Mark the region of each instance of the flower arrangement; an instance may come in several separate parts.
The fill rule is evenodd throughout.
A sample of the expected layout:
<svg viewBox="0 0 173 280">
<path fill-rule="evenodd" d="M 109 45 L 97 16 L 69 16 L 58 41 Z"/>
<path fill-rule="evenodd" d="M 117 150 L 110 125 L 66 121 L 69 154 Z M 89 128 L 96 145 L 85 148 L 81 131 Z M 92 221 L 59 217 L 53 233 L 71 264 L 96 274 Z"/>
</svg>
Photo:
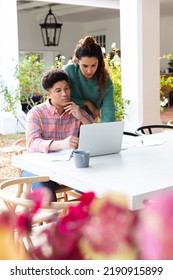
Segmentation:
<svg viewBox="0 0 173 280">
<path fill-rule="evenodd" d="M 69 207 L 68 212 L 64 215 L 55 215 L 53 219 L 38 235 L 36 245 L 30 248 L 27 252 L 23 250 L 21 245 L 24 236 L 31 235 L 32 231 L 32 219 L 41 206 L 46 197 L 48 202 L 48 192 L 44 190 L 36 190 L 28 195 L 28 199 L 33 199 L 34 203 L 33 207 L 19 214 L 13 212 L 7 211 L 0 214 L 0 259 L 15 259 L 64 260 L 102 260 L 107 259 L 126 260 L 159 259 L 173 259 L 173 193 L 166 192 L 154 198 L 155 203 L 150 203 L 142 210 L 138 211 L 130 211 L 127 206 L 127 202 L 124 196 L 113 194 L 100 198 L 95 197 L 95 194 L 91 192 L 83 194 L 78 205 Z M 12 238 L 15 230 L 17 235 L 16 241 Z"/>
</svg>

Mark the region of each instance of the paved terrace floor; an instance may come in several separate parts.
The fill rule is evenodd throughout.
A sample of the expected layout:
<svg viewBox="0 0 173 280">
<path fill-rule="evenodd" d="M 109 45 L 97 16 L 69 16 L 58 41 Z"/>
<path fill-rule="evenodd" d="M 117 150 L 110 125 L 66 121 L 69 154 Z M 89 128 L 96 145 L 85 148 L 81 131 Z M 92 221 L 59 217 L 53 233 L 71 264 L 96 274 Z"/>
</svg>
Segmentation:
<svg viewBox="0 0 173 280">
<path fill-rule="evenodd" d="M 169 106 L 171 107 L 165 107 L 163 112 L 160 113 L 162 122 L 165 124 L 166 124 L 170 121 L 173 121 L 173 106 Z"/>
</svg>

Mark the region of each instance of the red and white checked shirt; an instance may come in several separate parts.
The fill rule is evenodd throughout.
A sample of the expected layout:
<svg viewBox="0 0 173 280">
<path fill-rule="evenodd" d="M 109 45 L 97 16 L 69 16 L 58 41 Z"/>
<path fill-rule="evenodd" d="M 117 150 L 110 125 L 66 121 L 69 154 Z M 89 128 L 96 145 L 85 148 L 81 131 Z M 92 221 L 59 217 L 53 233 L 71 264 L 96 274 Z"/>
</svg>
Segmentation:
<svg viewBox="0 0 173 280">
<path fill-rule="evenodd" d="M 39 105 L 35 106 L 27 113 L 26 130 L 26 140 L 28 152 L 44 152 L 48 154 L 50 145 L 53 140 L 62 140 L 66 138 L 71 135 L 78 136 L 79 134 L 80 125 L 83 123 L 71 114 L 65 112 L 60 115 L 55 107 L 50 104 L 48 99 L 46 102 Z M 82 110 L 82 115 L 94 123 L 94 119 L 85 112 L 87 111 Z"/>
</svg>

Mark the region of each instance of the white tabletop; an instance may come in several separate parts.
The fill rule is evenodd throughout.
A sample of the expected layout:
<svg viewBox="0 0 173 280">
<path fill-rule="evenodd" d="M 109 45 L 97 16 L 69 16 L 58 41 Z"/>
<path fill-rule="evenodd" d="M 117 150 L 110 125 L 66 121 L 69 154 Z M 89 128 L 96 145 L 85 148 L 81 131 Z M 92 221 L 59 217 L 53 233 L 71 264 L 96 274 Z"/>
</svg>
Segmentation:
<svg viewBox="0 0 173 280">
<path fill-rule="evenodd" d="M 124 142 L 123 147 L 128 146 L 131 141 L 134 145 L 122 151 L 118 154 L 95 157 L 90 158 L 90 166 L 87 168 L 75 168 L 73 156 L 69 161 L 48 161 L 48 155 L 39 153 L 25 154 L 12 157 L 12 164 L 17 167 L 29 171 L 38 175 L 48 175 L 50 179 L 74 188 L 84 192 L 90 191 L 94 191 L 96 195 L 100 197 L 109 193 L 121 193 L 127 196 L 129 204 L 129 209 L 136 210 L 142 208 L 144 200 L 148 200 L 157 191 L 162 191 L 173 187 L 173 178 L 172 174 L 173 162 L 173 132 L 164 132 L 142 137 L 124 137 Z"/>
</svg>

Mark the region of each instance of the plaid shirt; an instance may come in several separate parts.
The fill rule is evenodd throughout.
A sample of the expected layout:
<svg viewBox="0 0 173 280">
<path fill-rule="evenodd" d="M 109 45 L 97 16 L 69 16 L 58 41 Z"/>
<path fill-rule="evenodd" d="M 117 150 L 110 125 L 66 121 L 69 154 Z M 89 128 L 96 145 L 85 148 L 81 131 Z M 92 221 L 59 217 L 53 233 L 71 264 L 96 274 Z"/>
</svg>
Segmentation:
<svg viewBox="0 0 173 280">
<path fill-rule="evenodd" d="M 27 144 L 28 152 L 43 152 L 48 153 L 50 145 L 54 140 L 62 140 L 66 138 L 71 135 L 78 136 L 79 134 L 80 125 L 83 123 L 71 114 L 65 112 L 60 115 L 57 109 L 49 103 L 49 99 L 45 103 L 38 105 L 34 107 L 27 113 L 26 130 L 26 140 Z M 94 121 L 83 109 L 81 114 L 92 122 Z"/>
</svg>

